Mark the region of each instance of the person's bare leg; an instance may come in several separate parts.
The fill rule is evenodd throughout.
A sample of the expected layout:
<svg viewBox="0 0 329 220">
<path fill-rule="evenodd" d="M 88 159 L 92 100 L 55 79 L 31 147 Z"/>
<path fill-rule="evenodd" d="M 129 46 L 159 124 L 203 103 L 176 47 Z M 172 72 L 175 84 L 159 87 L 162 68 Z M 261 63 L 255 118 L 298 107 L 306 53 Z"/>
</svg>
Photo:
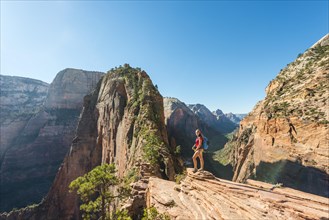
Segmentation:
<svg viewBox="0 0 329 220">
<path fill-rule="evenodd" d="M 197 160 L 196 159 L 199 155 L 199 151 L 196 151 L 193 156 L 192 159 L 193 159 L 194 171 L 198 170 L 197 169 Z"/>
<path fill-rule="evenodd" d="M 202 150 L 201 150 L 199 155 L 201 167 L 201 170 L 204 170 L 204 163 L 203 154 Z"/>
</svg>

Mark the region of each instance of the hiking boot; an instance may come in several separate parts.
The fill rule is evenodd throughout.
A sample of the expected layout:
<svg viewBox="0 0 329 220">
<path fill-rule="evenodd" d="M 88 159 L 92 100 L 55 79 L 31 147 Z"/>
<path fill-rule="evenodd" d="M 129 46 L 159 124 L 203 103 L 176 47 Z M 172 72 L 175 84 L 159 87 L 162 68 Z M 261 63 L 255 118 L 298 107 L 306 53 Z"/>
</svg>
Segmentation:
<svg viewBox="0 0 329 220">
<path fill-rule="evenodd" d="M 197 169 L 195 167 L 192 172 L 195 173 L 197 172 Z"/>
</svg>

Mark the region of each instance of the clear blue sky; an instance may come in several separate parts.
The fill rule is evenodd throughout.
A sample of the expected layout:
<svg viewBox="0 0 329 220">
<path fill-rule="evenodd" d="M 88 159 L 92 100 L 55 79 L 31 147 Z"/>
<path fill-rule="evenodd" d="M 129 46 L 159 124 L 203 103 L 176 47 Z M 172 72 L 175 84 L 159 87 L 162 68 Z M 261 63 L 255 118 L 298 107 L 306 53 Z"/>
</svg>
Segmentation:
<svg viewBox="0 0 329 220">
<path fill-rule="evenodd" d="M 226 112 L 242 113 L 249 112 L 258 101 L 265 97 L 264 89 L 280 70 L 328 32 L 328 1 L 313 1 L 163 1 L 159 2 L 147 1 L 51 1 L 1 1 L 1 74 L 25 76 L 51 82 L 59 70 L 69 67 L 89 70 L 106 71 L 115 66 L 126 63 L 144 69 L 158 86 L 162 95 L 176 97 L 187 103 L 202 103 L 212 110 L 219 108 Z"/>
</svg>

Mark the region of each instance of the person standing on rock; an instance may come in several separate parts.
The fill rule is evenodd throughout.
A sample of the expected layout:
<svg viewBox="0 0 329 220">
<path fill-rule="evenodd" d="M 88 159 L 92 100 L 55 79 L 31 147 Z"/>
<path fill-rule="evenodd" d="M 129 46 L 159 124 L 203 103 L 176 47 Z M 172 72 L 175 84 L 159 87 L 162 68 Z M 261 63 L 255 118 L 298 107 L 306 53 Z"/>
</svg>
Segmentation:
<svg viewBox="0 0 329 220">
<path fill-rule="evenodd" d="M 193 172 L 196 172 L 197 170 L 197 160 L 195 159 L 199 158 L 200 160 L 201 168 L 198 170 L 200 171 L 204 170 L 203 150 L 203 141 L 204 139 L 202 134 L 200 130 L 198 128 L 195 132 L 195 133 L 197 137 L 195 143 L 195 144 L 192 148 L 195 152 L 192 158 L 193 160 L 194 169 Z"/>
</svg>

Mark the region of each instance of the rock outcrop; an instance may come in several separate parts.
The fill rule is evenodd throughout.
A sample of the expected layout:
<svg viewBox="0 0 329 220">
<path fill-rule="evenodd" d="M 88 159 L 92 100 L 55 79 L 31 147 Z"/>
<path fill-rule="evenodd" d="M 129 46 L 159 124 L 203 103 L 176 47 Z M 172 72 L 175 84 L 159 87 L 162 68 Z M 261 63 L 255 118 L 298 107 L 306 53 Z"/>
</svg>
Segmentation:
<svg viewBox="0 0 329 220">
<path fill-rule="evenodd" d="M 193 173 L 191 169 L 187 169 L 187 176 L 179 185 L 173 182 L 151 177 L 149 181 L 147 192 L 147 207 L 155 207 L 159 213 L 167 215 L 171 219 L 181 220 L 190 219 L 274 219 L 328 219 L 329 205 L 328 199 L 318 196 L 283 187 L 277 186 L 256 181 L 249 180 L 248 184 L 243 184 L 215 178 L 211 173 L 204 171 Z"/>
<path fill-rule="evenodd" d="M 169 146 L 164 120 L 163 99 L 147 74 L 139 69 L 135 69 L 127 65 L 111 70 L 99 83 L 95 91 L 84 98 L 84 104 L 74 140 L 68 153 L 57 174 L 54 182 L 47 196 L 41 204 L 33 208 L 28 208 L 0 216 L 1 219 L 80 219 L 79 202 L 75 193 L 69 193 L 68 186 L 74 179 L 88 172 L 94 167 L 103 163 L 115 163 L 120 177 L 124 176 L 132 169 L 138 169 L 145 160 L 149 161 L 153 176 L 173 180 L 175 173 L 175 160 L 172 156 L 172 150 Z M 135 199 L 143 200 L 143 195 L 135 195 Z"/>
<path fill-rule="evenodd" d="M 208 108 L 201 104 L 196 104 L 194 105 L 188 105 L 189 108 L 204 122 L 210 127 L 222 133 L 223 134 L 229 133 L 235 130 L 238 126 L 229 120 L 221 110 L 219 110 L 219 109 L 212 113 Z"/>
<path fill-rule="evenodd" d="M 13 92 L 0 93 L 7 95 L 5 99 L 1 99 L 1 108 L 8 108 L 9 116 L 4 118 L 4 123 L 1 123 L 1 142 L 3 135 L 11 138 L 10 145 L 2 155 L 1 160 L 1 172 L 0 193 L 1 197 L 0 206 L 0 211 L 9 211 L 13 208 L 18 208 L 35 203 L 39 203 L 43 197 L 47 194 L 58 170 L 72 142 L 81 110 L 83 97 L 91 91 L 92 80 L 98 81 L 103 74 L 98 72 L 93 72 L 71 69 L 66 69 L 58 73 L 54 81 L 50 84 L 48 93 L 48 85 L 39 81 L 34 88 L 33 85 L 21 86 L 16 83 L 7 83 L 6 87 L 1 87 Z M 20 79 L 28 83 L 29 79 Z M 26 91 L 26 95 L 22 94 L 22 91 Z M 14 108 L 14 112 L 9 110 Z"/>
<path fill-rule="evenodd" d="M 304 53 L 299 55 L 297 59 L 282 70 L 266 89 L 266 98 L 257 104 L 249 115 L 241 121 L 239 132 L 229 146 L 233 148 L 231 158 L 234 165 L 234 181 L 243 182 L 250 178 L 273 183 L 281 183 L 285 186 L 328 197 L 329 193 L 329 141 L 328 137 L 329 129 L 329 35 L 327 35 Z"/>
</svg>

